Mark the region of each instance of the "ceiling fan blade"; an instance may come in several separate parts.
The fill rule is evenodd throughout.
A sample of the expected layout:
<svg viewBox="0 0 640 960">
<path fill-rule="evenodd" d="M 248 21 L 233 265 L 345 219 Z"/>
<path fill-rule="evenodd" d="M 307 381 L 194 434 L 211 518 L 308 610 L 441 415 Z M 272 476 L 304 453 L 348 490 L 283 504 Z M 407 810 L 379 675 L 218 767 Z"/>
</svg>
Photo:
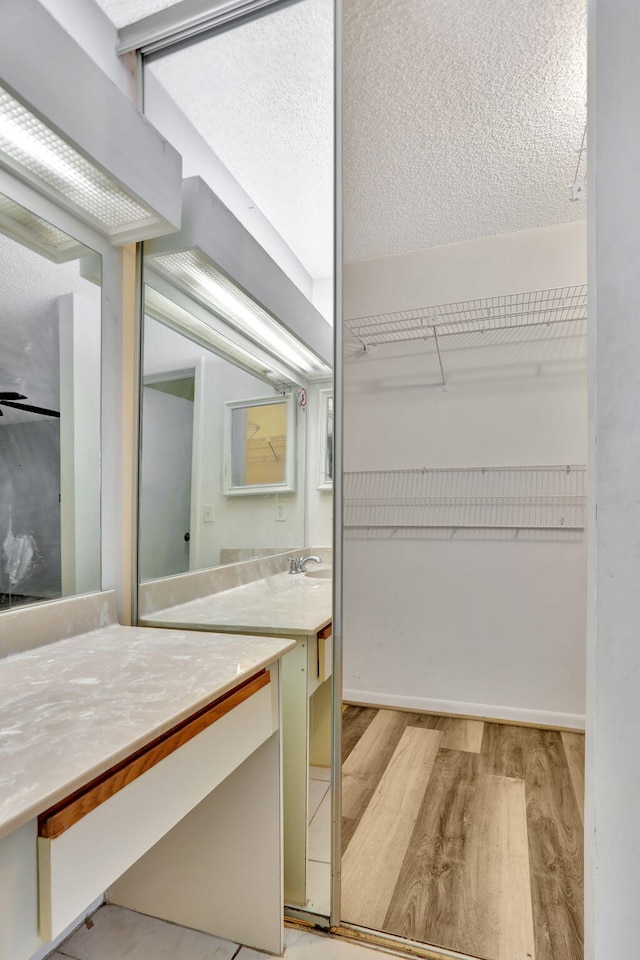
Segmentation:
<svg viewBox="0 0 640 960">
<path fill-rule="evenodd" d="M 0 401 L 4 400 L 13 401 L 25 400 L 27 397 L 18 393 L 14 392 L 4 392 L 0 391 Z"/>
<path fill-rule="evenodd" d="M 0 404 L 13 408 L 33 413 L 59 418 L 60 414 L 59 412 L 36 406 L 0 399 Z"/>
</svg>

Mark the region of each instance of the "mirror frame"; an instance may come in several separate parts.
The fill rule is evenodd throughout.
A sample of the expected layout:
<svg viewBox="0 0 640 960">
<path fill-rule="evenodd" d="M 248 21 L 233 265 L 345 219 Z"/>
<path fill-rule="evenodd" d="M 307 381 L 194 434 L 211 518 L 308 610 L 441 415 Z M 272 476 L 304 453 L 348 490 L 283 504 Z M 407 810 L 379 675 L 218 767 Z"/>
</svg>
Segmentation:
<svg viewBox="0 0 640 960">
<path fill-rule="evenodd" d="M 319 424 L 318 428 L 319 446 L 319 467 L 320 481 L 317 488 L 320 491 L 333 491 L 333 475 L 328 477 L 326 469 L 328 450 L 328 442 L 329 402 L 333 401 L 334 395 L 333 387 L 319 390 Z M 334 454 L 331 465 L 335 465 L 335 426 L 332 435 L 334 439 Z M 333 412 L 331 417 L 335 425 L 335 416 Z"/>
<path fill-rule="evenodd" d="M 223 452 L 223 496 L 252 496 L 268 494 L 281 494 L 294 493 L 296 489 L 295 463 L 296 451 L 296 410 L 293 392 L 267 397 L 225 402 Z M 234 410 L 275 404 L 285 404 L 287 421 L 286 432 L 285 463 L 285 480 L 280 483 L 273 483 L 236 486 L 231 484 L 233 435 L 232 426 L 232 415 Z"/>
</svg>

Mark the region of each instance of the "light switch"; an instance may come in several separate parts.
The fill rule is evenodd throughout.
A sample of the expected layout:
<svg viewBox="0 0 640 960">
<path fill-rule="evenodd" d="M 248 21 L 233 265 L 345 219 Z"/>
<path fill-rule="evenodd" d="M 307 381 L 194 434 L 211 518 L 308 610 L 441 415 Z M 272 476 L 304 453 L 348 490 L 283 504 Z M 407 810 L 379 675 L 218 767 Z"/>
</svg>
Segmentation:
<svg viewBox="0 0 640 960">
<path fill-rule="evenodd" d="M 213 505 L 209 504 L 203 506 L 203 522 L 207 523 L 214 522 L 214 509 Z"/>
</svg>

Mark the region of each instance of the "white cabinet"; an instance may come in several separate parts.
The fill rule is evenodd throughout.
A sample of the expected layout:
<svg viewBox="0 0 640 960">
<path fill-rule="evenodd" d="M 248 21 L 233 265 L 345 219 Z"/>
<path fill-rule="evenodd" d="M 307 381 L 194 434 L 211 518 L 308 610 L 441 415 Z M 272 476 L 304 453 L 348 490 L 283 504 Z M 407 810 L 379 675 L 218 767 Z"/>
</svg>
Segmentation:
<svg viewBox="0 0 640 960">
<path fill-rule="evenodd" d="M 95 898 L 119 877 L 208 795 L 277 729 L 272 701 L 274 685 L 267 683 L 201 732 L 152 766 L 73 823 L 54 838 L 38 837 L 38 862 L 41 936 L 45 941 L 54 938 Z M 40 818 L 40 834 L 45 829 L 46 816 Z"/>
<path fill-rule="evenodd" d="M 308 784 L 309 778 L 309 765 L 330 766 L 332 742 L 332 628 L 330 624 L 318 632 L 298 640 L 297 646 L 282 659 L 282 673 L 283 695 L 282 707 L 284 822 L 284 898 L 287 905 L 304 908 L 307 903 Z"/>
</svg>

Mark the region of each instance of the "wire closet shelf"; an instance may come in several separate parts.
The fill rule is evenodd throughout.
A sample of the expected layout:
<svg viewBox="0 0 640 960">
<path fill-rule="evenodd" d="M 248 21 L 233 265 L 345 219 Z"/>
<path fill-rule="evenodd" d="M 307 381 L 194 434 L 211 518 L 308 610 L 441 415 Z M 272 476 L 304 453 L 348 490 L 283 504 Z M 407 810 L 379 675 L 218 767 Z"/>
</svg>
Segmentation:
<svg viewBox="0 0 640 960">
<path fill-rule="evenodd" d="M 346 529 L 427 529 L 564 530 L 579 531 L 584 529 L 586 467 L 582 465 L 559 465 L 555 466 L 444 468 L 349 472 L 344 475 L 344 525 Z"/>
<path fill-rule="evenodd" d="M 583 284 L 531 292 L 519 293 L 349 319 L 344 321 L 348 334 L 363 348 L 385 344 L 430 340 L 438 342 L 439 337 L 496 331 L 512 331 L 532 327 L 547 327 L 556 333 L 567 328 L 558 325 L 571 325 L 581 332 L 587 317 L 587 286 Z"/>
</svg>

